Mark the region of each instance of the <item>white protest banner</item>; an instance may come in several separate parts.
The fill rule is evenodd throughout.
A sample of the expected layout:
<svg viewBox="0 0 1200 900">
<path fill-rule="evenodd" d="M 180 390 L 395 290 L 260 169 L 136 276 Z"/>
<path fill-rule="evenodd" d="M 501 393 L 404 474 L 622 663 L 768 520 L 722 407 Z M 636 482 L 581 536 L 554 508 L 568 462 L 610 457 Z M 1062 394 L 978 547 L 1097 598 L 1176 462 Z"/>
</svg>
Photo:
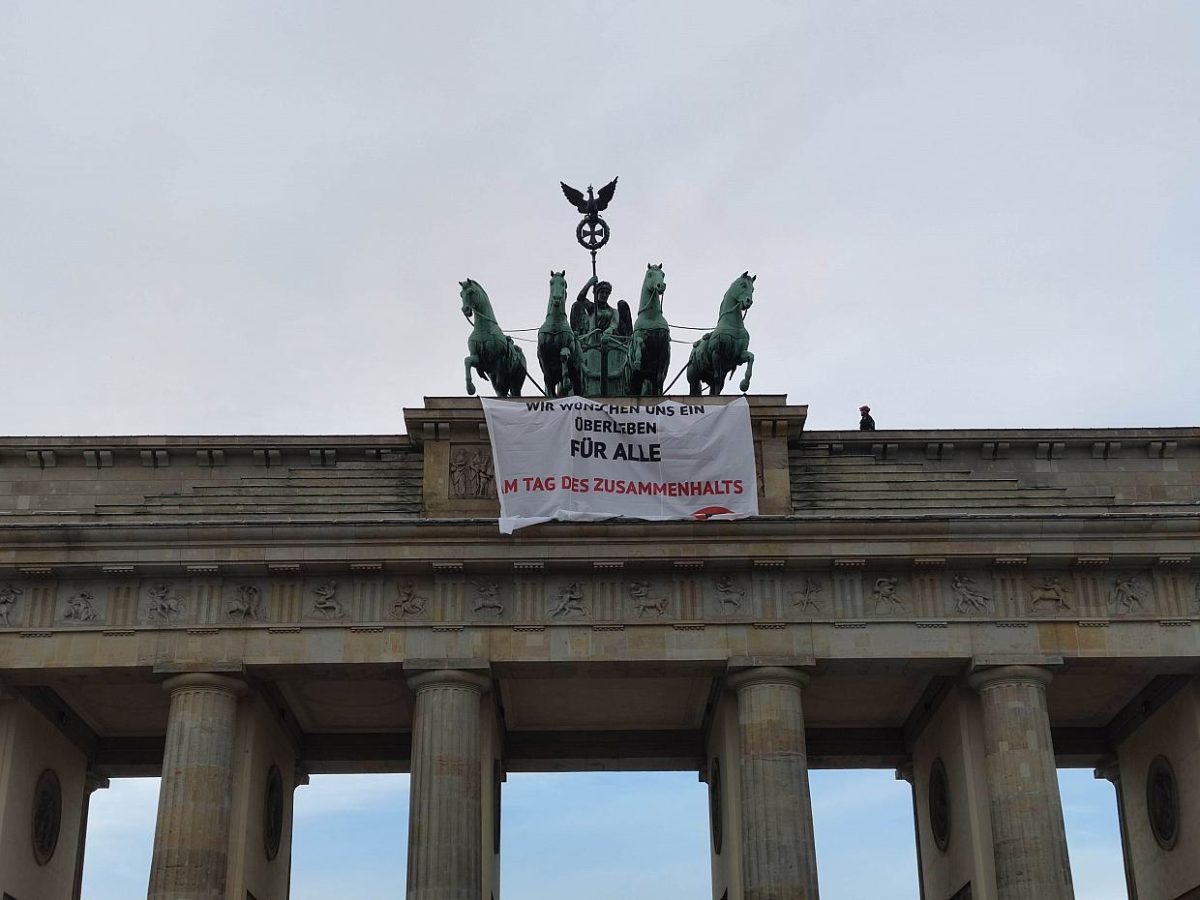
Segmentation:
<svg viewBox="0 0 1200 900">
<path fill-rule="evenodd" d="M 658 399 L 635 405 L 569 397 L 540 400 L 482 399 L 493 451 L 496 483 L 501 509 L 500 532 L 508 534 L 519 528 L 551 520 L 588 521 L 619 517 L 649 520 L 742 518 L 758 514 L 756 472 L 748 400 L 743 396 L 721 405 L 690 404 Z"/>
</svg>

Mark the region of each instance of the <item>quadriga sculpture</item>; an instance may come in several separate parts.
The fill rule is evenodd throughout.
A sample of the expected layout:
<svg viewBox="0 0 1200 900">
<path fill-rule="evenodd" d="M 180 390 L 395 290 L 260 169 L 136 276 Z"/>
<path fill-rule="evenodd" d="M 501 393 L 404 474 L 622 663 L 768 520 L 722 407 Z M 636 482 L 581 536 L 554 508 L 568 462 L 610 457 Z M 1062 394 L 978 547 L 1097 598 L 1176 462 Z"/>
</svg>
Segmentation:
<svg viewBox="0 0 1200 900">
<path fill-rule="evenodd" d="M 552 397 L 582 393 L 579 352 L 577 338 L 566 314 L 567 284 L 564 271 L 558 272 L 550 271 L 550 291 L 546 317 L 538 332 L 537 353 L 547 394 Z"/>
<path fill-rule="evenodd" d="M 663 299 L 667 286 L 661 263 L 648 265 L 641 292 L 637 318 L 634 324 L 629 360 L 631 371 L 629 382 L 630 395 L 645 397 L 655 397 L 662 396 L 670 361 L 670 328 L 662 313 Z"/>
<path fill-rule="evenodd" d="M 731 285 L 723 297 L 719 311 L 717 326 L 693 345 L 687 368 L 687 377 L 691 396 L 702 395 L 702 383 L 708 386 L 710 395 L 720 394 L 726 380 L 740 364 L 746 364 L 746 372 L 738 388 L 744 393 L 748 390 L 752 375 L 754 356 L 748 349 L 750 337 L 743 323 L 746 312 L 752 304 L 755 277 L 744 271 Z"/>
<path fill-rule="evenodd" d="M 470 376 L 473 367 L 484 380 L 490 380 L 498 397 L 519 397 L 527 375 L 526 362 L 523 352 L 499 327 L 486 292 L 478 282 L 468 279 L 459 283 L 463 315 L 474 325 L 468 340 L 469 355 L 464 359 L 467 393 L 473 395 L 477 392 Z"/>
</svg>

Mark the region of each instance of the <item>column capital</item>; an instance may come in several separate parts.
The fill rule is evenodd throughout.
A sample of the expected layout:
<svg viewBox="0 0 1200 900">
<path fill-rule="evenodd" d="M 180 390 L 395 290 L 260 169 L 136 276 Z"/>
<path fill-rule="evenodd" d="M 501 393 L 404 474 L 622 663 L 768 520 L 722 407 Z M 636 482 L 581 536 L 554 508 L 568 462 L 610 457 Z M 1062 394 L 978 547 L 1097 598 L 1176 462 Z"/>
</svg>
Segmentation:
<svg viewBox="0 0 1200 900">
<path fill-rule="evenodd" d="M 809 683 L 809 675 L 799 669 L 781 666 L 760 666 L 736 671 L 727 676 L 726 683 L 728 687 L 738 692 L 750 686 L 764 684 L 777 684 L 786 685 L 802 688 Z"/>
<path fill-rule="evenodd" d="M 456 669 L 436 669 L 408 675 L 406 680 L 410 688 L 417 694 L 427 689 L 442 687 L 457 687 L 472 690 L 481 695 L 487 692 L 491 686 L 491 679 L 478 672 Z"/>
<path fill-rule="evenodd" d="M 978 692 L 1002 684 L 1024 684 L 1035 685 L 1043 688 L 1051 682 L 1054 673 L 1045 668 L 1028 665 L 1003 665 L 978 669 L 968 676 L 968 685 Z"/>
<path fill-rule="evenodd" d="M 164 690 L 171 694 L 184 690 L 208 689 L 238 696 L 248 692 L 249 688 L 244 681 L 226 676 L 209 673 L 185 673 L 168 678 L 162 685 Z"/>
</svg>

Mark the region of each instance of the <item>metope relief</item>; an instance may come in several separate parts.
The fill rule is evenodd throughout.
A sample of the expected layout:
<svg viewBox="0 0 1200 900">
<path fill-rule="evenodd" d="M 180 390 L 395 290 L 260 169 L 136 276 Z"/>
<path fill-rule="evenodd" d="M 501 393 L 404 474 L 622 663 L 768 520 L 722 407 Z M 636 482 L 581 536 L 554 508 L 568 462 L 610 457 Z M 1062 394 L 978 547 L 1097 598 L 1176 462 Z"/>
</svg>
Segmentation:
<svg viewBox="0 0 1200 900">
<path fill-rule="evenodd" d="M 391 613 L 394 618 L 402 619 L 411 616 L 419 616 L 424 614 L 428 605 L 428 598 L 423 594 L 419 592 L 415 581 L 409 580 L 396 583 L 396 596 L 392 603 Z"/>
<path fill-rule="evenodd" d="M 88 591 L 79 591 L 67 599 L 63 615 L 63 619 L 81 622 L 89 622 L 97 619 L 96 599 L 94 594 Z"/>
<path fill-rule="evenodd" d="M 181 621 L 184 617 L 185 607 L 185 599 L 176 592 L 170 583 L 162 582 L 157 582 L 149 585 L 146 590 L 144 608 L 144 617 L 149 622 L 172 623 Z"/>
<path fill-rule="evenodd" d="M 63 625 L 96 625 L 104 621 L 107 608 L 104 591 L 93 583 L 63 584 L 59 586 L 58 595 L 61 599 L 58 607 L 57 618 Z"/>
<path fill-rule="evenodd" d="M 506 605 L 502 596 L 502 587 L 500 581 L 495 578 L 478 578 L 472 580 L 471 585 L 472 589 L 471 593 L 472 599 L 471 606 L 473 613 L 487 613 L 498 617 L 503 615 L 506 609 Z"/>
<path fill-rule="evenodd" d="M 496 499 L 496 491 L 492 455 L 489 448 L 483 447 L 470 448 L 464 447 L 455 447 L 451 453 L 449 467 L 449 476 L 450 498 L 455 499 Z"/>
<path fill-rule="evenodd" d="M 1112 613 L 1118 615 L 1124 615 L 1146 611 L 1148 604 L 1149 592 L 1142 580 L 1134 575 L 1123 574 L 1114 578 L 1108 598 L 1108 606 Z"/>
<path fill-rule="evenodd" d="M 705 598 L 705 609 L 708 614 L 718 617 L 738 616 L 752 614 L 754 606 L 749 578 L 737 574 L 727 573 L 720 573 L 702 581 Z"/>
<path fill-rule="evenodd" d="M 558 585 L 550 592 L 548 607 L 550 618 L 566 618 L 574 616 L 585 616 L 589 613 L 586 607 L 587 599 L 583 582 L 579 581 L 572 581 L 567 583 Z"/>
<path fill-rule="evenodd" d="M 958 613 L 965 615 L 987 615 L 994 611 L 994 601 L 989 592 L 980 585 L 973 576 L 963 573 L 955 573 L 951 579 L 951 589 L 954 600 L 954 610 Z"/>
<path fill-rule="evenodd" d="M 810 576 L 804 578 L 797 589 L 791 591 L 791 605 L 796 611 L 804 613 L 813 613 L 820 612 L 822 607 L 822 595 L 825 588 L 819 579 Z"/>
<path fill-rule="evenodd" d="M 665 615 L 669 602 L 668 593 L 655 586 L 649 580 L 641 579 L 631 581 L 625 586 L 632 603 L 635 614 L 639 617 L 644 617 L 650 613 L 660 617 Z"/>
<path fill-rule="evenodd" d="M 237 585 L 234 589 L 232 597 L 228 600 L 226 608 L 226 615 L 237 622 L 260 621 L 262 611 L 261 607 L 262 595 L 260 588 L 253 584 L 243 583 Z"/>
<path fill-rule="evenodd" d="M 0 623 L 7 627 L 12 627 L 14 617 L 18 603 L 23 593 L 21 589 L 13 587 L 10 583 L 0 587 Z"/>
<path fill-rule="evenodd" d="M 901 591 L 899 578 L 894 576 L 881 576 L 874 580 L 870 601 L 872 610 L 875 615 L 904 614 L 907 610 L 904 599 L 901 595 Z"/>
<path fill-rule="evenodd" d="M 312 616 L 329 620 L 345 618 L 348 614 L 338 594 L 339 588 L 337 581 L 331 579 L 320 583 L 313 587 L 310 592 L 314 597 L 311 607 Z"/>
<path fill-rule="evenodd" d="M 1041 576 L 1033 581 L 1029 589 L 1029 613 L 1060 612 L 1072 609 L 1069 596 L 1071 589 L 1063 584 L 1060 576 Z"/>
</svg>

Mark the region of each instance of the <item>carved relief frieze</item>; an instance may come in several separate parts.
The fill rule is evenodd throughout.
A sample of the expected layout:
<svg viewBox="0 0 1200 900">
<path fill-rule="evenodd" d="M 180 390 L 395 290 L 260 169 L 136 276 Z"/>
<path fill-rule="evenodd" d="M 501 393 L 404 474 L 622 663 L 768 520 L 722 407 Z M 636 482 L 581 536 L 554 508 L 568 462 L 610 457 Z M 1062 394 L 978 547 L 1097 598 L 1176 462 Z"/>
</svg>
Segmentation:
<svg viewBox="0 0 1200 900">
<path fill-rule="evenodd" d="M 102 588 L 90 583 L 65 583 L 59 586 L 60 601 L 58 607 L 57 620 L 64 625 L 90 625 L 104 623 L 106 610 L 106 593 Z"/>
<path fill-rule="evenodd" d="M 579 580 L 547 585 L 548 614 L 551 619 L 557 618 L 586 617 L 591 615 L 589 589 L 587 582 Z"/>
<path fill-rule="evenodd" d="M 485 446 L 475 447 L 455 446 L 451 452 L 449 463 L 449 494 L 452 499 L 496 499 L 496 490 L 492 454 L 490 448 Z"/>
<path fill-rule="evenodd" d="M 6 627 L 12 627 L 19 622 L 16 614 L 24 591 L 10 584 L 3 584 L 0 588 L 0 622 Z"/>
<path fill-rule="evenodd" d="M 144 620 L 153 623 L 180 623 L 185 619 L 186 598 L 169 582 L 158 581 L 147 584 L 144 588 L 142 610 Z"/>
<path fill-rule="evenodd" d="M 797 587 L 790 591 L 790 604 L 795 611 L 804 614 L 817 614 L 822 612 L 827 593 L 824 582 L 818 577 L 811 575 L 804 575 L 800 581 Z"/>
<path fill-rule="evenodd" d="M 96 599 L 94 594 L 88 591 L 79 591 L 69 597 L 62 615 L 63 619 L 72 620 L 80 622 L 89 622 L 97 619 Z"/>
<path fill-rule="evenodd" d="M 429 596 L 419 588 L 415 579 L 401 579 L 395 586 L 395 596 L 390 609 L 392 617 L 399 619 L 424 616 L 429 605 Z"/>
<path fill-rule="evenodd" d="M 471 582 L 471 609 L 474 614 L 489 614 L 497 618 L 503 616 L 507 607 L 502 591 L 504 585 L 499 577 L 492 576 L 473 578 Z"/>
<path fill-rule="evenodd" d="M 721 571 L 694 579 L 699 591 L 699 602 L 692 615 L 684 614 L 684 618 L 705 618 L 726 619 L 730 618 L 749 619 L 755 615 L 755 595 L 751 573 Z"/>
<path fill-rule="evenodd" d="M 226 616 L 232 620 L 244 623 L 261 620 L 263 616 L 261 588 L 252 583 L 242 582 L 235 584 L 232 588 L 232 595 L 227 599 Z"/>
<path fill-rule="evenodd" d="M 1060 613 L 1072 609 L 1071 596 L 1074 590 L 1063 582 L 1067 579 L 1059 575 L 1045 574 L 1031 577 L 1028 589 L 1028 613 L 1033 614 Z"/>
<path fill-rule="evenodd" d="M 873 614 L 881 616 L 892 615 L 904 615 L 908 610 L 906 603 L 906 597 L 902 592 L 901 579 L 897 576 L 888 575 L 874 578 L 871 594 L 871 610 Z"/>
<path fill-rule="evenodd" d="M 346 618 L 347 612 L 344 604 L 339 594 L 339 582 L 333 579 L 326 579 L 310 587 L 308 592 L 313 598 L 310 608 L 311 617 L 329 620 L 333 620 Z"/>
<path fill-rule="evenodd" d="M 899 571 L 849 564 L 828 569 L 747 566 L 681 571 L 673 566 L 604 570 L 588 567 L 443 572 L 394 575 L 361 571 L 304 578 L 283 576 L 167 577 L 140 581 L 116 578 L 73 578 L 59 582 L 24 579 L 0 580 L 0 629 L 68 627 L 151 628 L 321 624 L 485 625 L 495 623 L 548 626 L 583 620 L 591 624 L 852 622 L 871 618 L 957 621 L 1051 619 L 1095 621 L 1187 618 L 1200 615 L 1200 574 L 1189 567 L 1128 569 L 1115 565 L 1032 570 L 1015 567 Z"/>
<path fill-rule="evenodd" d="M 1126 615 L 1145 612 L 1149 609 L 1151 599 L 1146 581 L 1136 574 L 1124 573 L 1113 578 L 1108 598 L 1108 606 L 1113 615 Z"/>
<path fill-rule="evenodd" d="M 951 593 L 953 594 L 954 611 L 963 615 L 989 615 L 994 612 L 995 602 L 990 588 L 983 584 L 983 576 L 965 573 L 952 573 L 950 580 Z"/>
<path fill-rule="evenodd" d="M 669 591 L 649 579 L 643 578 L 629 581 L 625 585 L 632 609 L 637 617 L 641 618 L 652 615 L 660 618 L 666 615 L 670 602 Z"/>
</svg>

